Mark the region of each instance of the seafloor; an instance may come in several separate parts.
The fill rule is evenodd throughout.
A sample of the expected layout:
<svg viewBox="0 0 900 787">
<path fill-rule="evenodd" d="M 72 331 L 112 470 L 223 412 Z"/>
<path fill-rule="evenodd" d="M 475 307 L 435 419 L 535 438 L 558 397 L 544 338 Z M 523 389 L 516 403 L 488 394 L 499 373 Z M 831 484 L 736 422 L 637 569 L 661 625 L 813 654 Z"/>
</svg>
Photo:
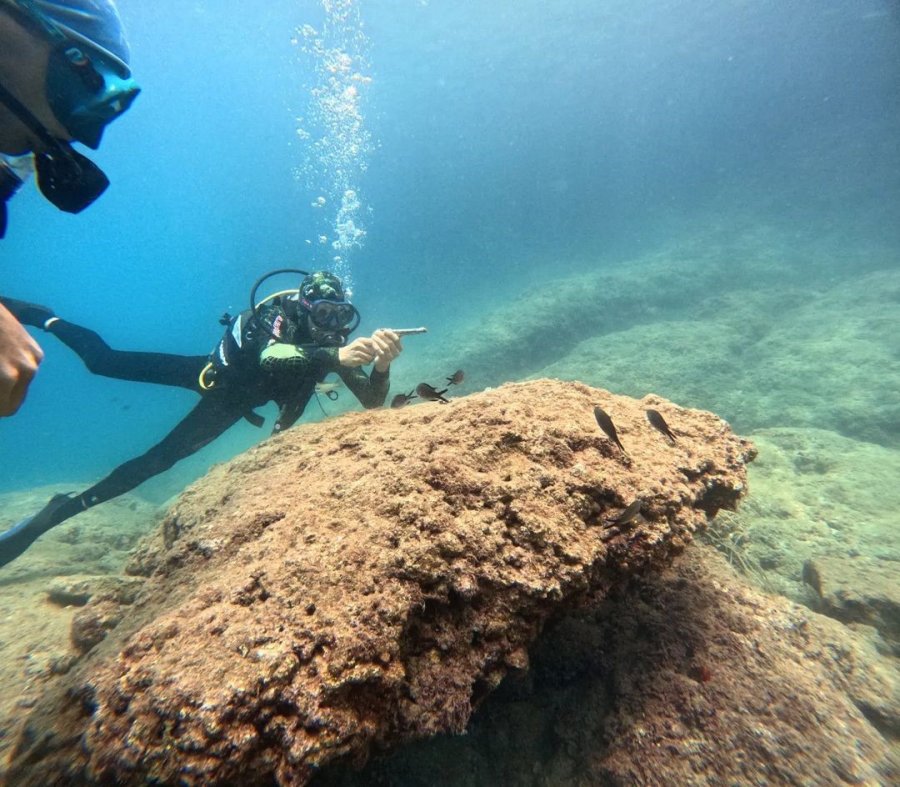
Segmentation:
<svg viewBox="0 0 900 787">
<path fill-rule="evenodd" d="M 654 392 L 682 405 L 712 410 L 755 443 L 760 455 L 750 467 L 750 495 L 736 514 L 722 515 L 703 537 L 723 553 L 733 568 L 766 592 L 781 595 L 873 636 L 884 671 L 900 686 L 900 396 L 900 268 L 893 250 L 870 248 L 855 255 L 831 250 L 826 239 L 799 243 L 769 228 L 756 227 L 741 234 L 705 232 L 674 248 L 578 275 L 534 284 L 479 322 L 445 337 L 432 330 L 430 350 L 414 366 L 398 361 L 391 392 L 408 391 L 423 379 L 437 381 L 457 368 L 466 370 L 466 382 L 453 393 L 461 395 L 512 380 L 544 377 L 577 380 L 636 398 Z M 21 720 L 55 676 L 67 671 L 77 656 L 69 637 L 74 598 L 61 591 L 64 575 L 115 575 L 139 537 L 152 530 L 161 513 L 136 494 L 94 509 L 48 534 L 22 558 L 0 572 L 0 756 L 9 751 Z M 416 770 L 416 761 L 436 757 L 465 758 L 474 774 L 481 763 L 485 784 L 498 757 L 516 757 L 522 773 L 531 772 L 520 760 L 533 752 L 535 774 L 553 753 L 525 750 L 510 731 L 507 739 L 473 734 L 449 746 L 374 763 L 381 782 L 392 766 L 407 774 L 405 783 L 454 784 L 453 771 Z M 0 526 L 5 526 L 39 507 L 60 486 L 0 495 Z M 488 702 L 472 724 L 475 733 L 504 708 Z M 879 730 L 894 747 L 900 748 L 900 732 L 891 722 Z M 515 730 L 508 721 L 497 729 Z"/>
</svg>

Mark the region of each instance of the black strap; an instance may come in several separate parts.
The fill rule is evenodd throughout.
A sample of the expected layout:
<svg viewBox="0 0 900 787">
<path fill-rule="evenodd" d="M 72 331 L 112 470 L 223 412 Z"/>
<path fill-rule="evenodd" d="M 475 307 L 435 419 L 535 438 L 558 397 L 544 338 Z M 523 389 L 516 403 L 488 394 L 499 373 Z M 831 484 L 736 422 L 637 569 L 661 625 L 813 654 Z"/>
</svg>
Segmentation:
<svg viewBox="0 0 900 787">
<path fill-rule="evenodd" d="M 0 83 L 0 101 L 31 131 L 40 139 L 43 144 L 58 153 L 63 146 L 54 138 L 40 121 L 13 95 Z"/>
<path fill-rule="evenodd" d="M 249 410 L 243 414 L 243 418 L 255 427 L 260 428 L 265 424 L 265 418 L 252 410 Z"/>
<path fill-rule="evenodd" d="M 8 0 L 4 5 L 27 27 L 53 44 L 57 44 L 61 42 L 68 42 L 68 38 L 59 27 L 30 0 Z"/>
</svg>

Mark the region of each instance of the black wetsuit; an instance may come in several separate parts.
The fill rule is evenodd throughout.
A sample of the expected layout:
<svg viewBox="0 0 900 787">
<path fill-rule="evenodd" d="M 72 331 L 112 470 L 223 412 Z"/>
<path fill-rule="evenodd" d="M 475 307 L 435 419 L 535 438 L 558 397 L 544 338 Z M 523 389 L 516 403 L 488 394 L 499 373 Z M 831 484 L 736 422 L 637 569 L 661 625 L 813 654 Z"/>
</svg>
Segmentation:
<svg viewBox="0 0 900 787">
<path fill-rule="evenodd" d="M 330 373 L 337 373 L 366 409 L 383 405 L 389 389 L 389 373 L 344 367 L 338 363 L 338 348 L 312 345 L 302 320 L 290 319 L 277 299 L 260 313 L 260 322 L 250 322 L 243 339 L 240 357 L 232 357 L 229 366 L 213 365 L 213 388 L 204 391 L 200 384 L 201 373 L 222 345 L 210 356 L 186 356 L 158 353 L 117 351 L 109 347 L 99 335 L 88 329 L 57 318 L 45 328 L 78 354 L 92 373 L 114 378 L 186 388 L 202 394 L 202 398 L 165 438 L 142 455 L 125 462 L 92 487 L 74 496 L 57 496 L 6 544 L 0 534 L 0 566 L 15 558 L 43 532 L 86 509 L 123 494 L 209 444 L 243 417 L 262 422 L 252 409 L 274 400 L 280 411 L 273 432 L 288 428 L 301 416 L 317 385 Z M 270 352 L 291 344 L 291 357 L 271 357 Z M 22 542 L 19 550 L 12 542 Z"/>
</svg>

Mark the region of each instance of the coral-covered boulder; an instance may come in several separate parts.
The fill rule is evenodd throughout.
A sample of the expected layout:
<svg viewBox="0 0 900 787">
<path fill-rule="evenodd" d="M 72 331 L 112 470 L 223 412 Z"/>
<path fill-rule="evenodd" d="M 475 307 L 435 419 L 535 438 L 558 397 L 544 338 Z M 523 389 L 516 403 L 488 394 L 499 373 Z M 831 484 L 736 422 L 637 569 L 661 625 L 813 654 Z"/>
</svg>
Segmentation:
<svg viewBox="0 0 900 787">
<path fill-rule="evenodd" d="M 156 536 L 144 543 L 132 562 L 132 572 L 149 576 L 136 604 L 72 677 L 69 699 L 46 700 L 21 745 L 13 774 L 23 783 L 77 782 L 234 784 L 303 783 L 323 764 L 341 757 L 364 760 L 371 748 L 465 728 L 473 710 L 510 670 L 528 666 L 528 649 L 548 619 L 605 595 L 637 572 L 651 572 L 666 565 L 720 507 L 733 507 L 746 488 L 745 466 L 754 450 L 711 413 L 680 408 L 655 396 L 638 401 L 575 383 L 543 380 L 505 386 L 455 401 L 357 413 L 282 433 L 212 472 L 182 495 Z M 598 425 L 593 409 L 600 406 L 616 424 L 620 448 Z M 670 439 L 647 420 L 648 407 L 660 412 L 674 435 Z"/>
</svg>

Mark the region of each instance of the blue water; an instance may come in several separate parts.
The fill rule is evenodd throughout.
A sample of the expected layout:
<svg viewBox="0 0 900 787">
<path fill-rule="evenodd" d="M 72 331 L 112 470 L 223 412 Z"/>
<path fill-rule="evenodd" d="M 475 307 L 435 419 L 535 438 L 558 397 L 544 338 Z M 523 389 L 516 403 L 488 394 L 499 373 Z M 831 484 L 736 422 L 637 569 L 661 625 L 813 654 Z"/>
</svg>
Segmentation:
<svg viewBox="0 0 900 787">
<path fill-rule="evenodd" d="M 888 0 L 668 2 L 492 0 L 362 0 L 349 4 L 370 81 L 361 84 L 358 108 L 371 144 L 353 161 L 364 238 L 343 257 L 367 331 L 382 325 L 429 325 L 433 333 L 473 321 L 523 287 L 637 257 L 712 223 L 772 223 L 810 239 L 827 237 L 835 254 L 811 268 L 811 278 L 840 263 L 844 250 L 872 247 L 900 251 L 900 11 Z M 332 247 L 316 239 L 333 228 L 334 210 L 311 206 L 334 186 L 334 172 L 316 165 L 313 140 L 298 136 L 299 117 L 308 117 L 317 64 L 295 41 L 302 24 L 321 30 L 327 14 L 320 2 L 120 1 L 142 94 L 129 112 L 110 127 L 96 158 L 113 182 L 107 194 L 81 216 L 60 215 L 29 186 L 11 203 L 10 231 L 0 250 L 3 294 L 48 304 L 65 317 L 96 329 L 116 348 L 196 354 L 208 352 L 220 336 L 219 314 L 244 308 L 249 288 L 258 275 L 276 266 L 321 267 L 332 264 Z M 89 483 L 156 442 L 193 404 L 191 393 L 93 377 L 52 337 L 38 335 L 47 356 L 21 414 L 0 422 L 0 491 L 61 482 Z M 169 495 L 209 464 L 252 444 L 264 434 L 243 423 L 199 457 L 170 472 L 155 494 Z"/>
</svg>

